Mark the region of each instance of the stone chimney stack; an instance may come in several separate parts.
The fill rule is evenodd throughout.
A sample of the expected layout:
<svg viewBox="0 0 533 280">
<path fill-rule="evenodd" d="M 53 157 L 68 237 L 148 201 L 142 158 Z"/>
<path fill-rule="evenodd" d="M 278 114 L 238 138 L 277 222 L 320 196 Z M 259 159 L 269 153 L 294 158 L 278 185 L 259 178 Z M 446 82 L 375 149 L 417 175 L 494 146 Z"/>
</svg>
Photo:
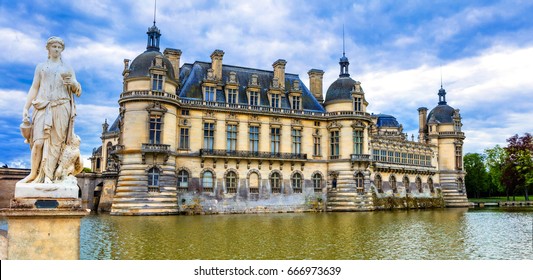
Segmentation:
<svg viewBox="0 0 533 280">
<path fill-rule="evenodd" d="M 308 71 L 309 79 L 309 84 L 311 93 L 312 93 L 319 103 L 323 103 L 324 99 L 323 98 L 323 79 L 324 71 L 317 69 L 312 69 Z"/>
<path fill-rule="evenodd" d="M 287 62 L 288 61 L 281 59 L 279 59 L 273 63 L 274 74 L 274 78 L 278 78 L 277 79 L 281 88 L 284 89 L 285 87 L 285 66 Z"/>
<path fill-rule="evenodd" d="M 216 80 L 221 81 L 222 79 L 222 66 L 224 51 L 216 49 L 211 55 L 211 61 L 212 59 L 211 68 L 213 69 L 214 75 Z"/>
<path fill-rule="evenodd" d="M 166 48 L 163 53 L 166 58 L 169 59 L 172 64 L 173 72 L 174 70 L 174 75 L 176 80 L 179 80 L 180 70 L 180 60 L 182 52 L 181 50 L 177 49 Z"/>
<path fill-rule="evenodd" d="M 424 143 L 427 130 L 426 132 L 426 127 L 427 111 L 428 109 L 424 107 L 420 107 L 419 109 L 418 107 L 419 117 L 419 142 Z"/>
</svg>

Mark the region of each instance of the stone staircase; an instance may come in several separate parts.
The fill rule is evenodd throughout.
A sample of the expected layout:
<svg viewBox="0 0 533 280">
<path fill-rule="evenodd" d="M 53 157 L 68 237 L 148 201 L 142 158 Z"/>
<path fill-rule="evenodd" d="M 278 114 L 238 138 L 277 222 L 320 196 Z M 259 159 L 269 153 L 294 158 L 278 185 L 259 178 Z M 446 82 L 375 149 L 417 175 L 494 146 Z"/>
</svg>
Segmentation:
<svg viewBox="0 0 533 280">
<path fill-rule="evenodd" d="M 135 171 L 126 170 L 121 172 L 113 199 L 111 210 L 111 215 L 175 215 L 179 213 L 178 203 L 176 193 L 176 187 L 161 187 L 156 191 L 149 191 L 143 176 L 138 176 Z"/>
<path fill-rule="evenodd" d="M 470 207 L 470 203 L 465 192 L 460 192 L 457 188 L 457 184 L 454 177 L 444 176 L 446 175 L 441 175 L 441 186 L 442 194 L 446 207 Z"/>
<path fill-rule="evenodd" d="M 358 193 L 355 184 L 352 172 L 348 170 L 346 171 L 340 171 L 337 180 L 337 185 L 336 189 L 330 188 L 328 190 L 326 207 L 326 211 L 331 212 L 343 212 L 366 211 L 374 210 L 372 193 Z"/>
</svg>

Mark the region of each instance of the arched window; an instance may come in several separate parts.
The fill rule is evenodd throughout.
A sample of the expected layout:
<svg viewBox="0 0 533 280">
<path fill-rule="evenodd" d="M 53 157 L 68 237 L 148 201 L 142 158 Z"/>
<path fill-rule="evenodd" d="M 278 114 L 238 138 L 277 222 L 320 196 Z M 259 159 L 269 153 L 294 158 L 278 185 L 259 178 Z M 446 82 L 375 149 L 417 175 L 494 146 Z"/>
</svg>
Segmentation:
<svg viewBox="0 0 533 280">
<path fill-rule="evenodd" d="M 148 172 L 148 191 L 151 192 L 158 192 L 159 190 L 159 180 L 160 172 L 158 168 L 154 167 L 152 167 Z"/>
<path fill-rule="evenodd" d="M 180 170 L 178 173 L 177 183 L 179 192 L 185 192 L 188 190 L 189 174 L 186 170 Z"/>
<path fill-rule="evenodd" d="M 410 184 L 408 177 L 406 176 L 404 176 L 402 182 L 403 186 L 405 187 L 406 193 L 410 193 L 409 182 Z"/>
<path fill-rule="evenodd" d="M 314 192 L 322 192 L 322 175 L 319 173 L 314 173 L 312 177 Z"/>
<path fill-rule="evenodd" d="M 415 181 L 416 187 L 419 193 L 422 193 L 423 191 L 422 186 L 422 182 L 420 178 L 418 176 Z"/>
<path fill-rule="evenodd" d="M 302 177 L 300 173 L 294 173 L 291 179 L 292 186 L 294 194 L 295 193 L 302 193 Z"/>
<path fill-rule="evenodd" d="M 213 173 L 210 171 L 205 171 L 203 174 L 202 180 L 202 184 L 203 192 L 213 192 L 214 186 Z"/>
<path fill-rule="evenodd" d="M 397 184 L 396 179 L 394 175 L 392 175 L 389 180 L 393 193 L 397 193 Z"/>
<path fill-rule="evenodd" d="M 364 177 L 362 173 L 357 173 L 355 177 L 355 183 L 357 192 L 361 194 L 364 193 Z"/>
<path fill-rule="evenodd" d="M 248 181 L 250 192 L 252 194 L 258 194 L 259 192 L 259 177 L 258 173 L 254 172 L 250 173 Z"/>
<path fill-rule="evenodd" d="M 432 178 L 428 178 L 428 181 L 427 182 L 431 193 L 434 193 L 434 187 Z"/>
<path fill-rule="evenodd" d="M 272 193 L 280 193 L 281 191 L 281 181 L 280 174 L 277 172 L 273 172 L 270 178 L 270 182 L 272 191 Z"/>
<path fill-rule="evenodd" d="M 226 175 L 226 187 L 227 193 L 236 193 L 237 191 L 237 177 L 235 172 L 231 171 L 229 171 Z"/>
<path fill-rule="evenodd" d="M 383 193 L 382 184 L 382 179 L 380 175 L 376 175 L 375 178 L 375 185 L 378 193 Z"/>
</svg>

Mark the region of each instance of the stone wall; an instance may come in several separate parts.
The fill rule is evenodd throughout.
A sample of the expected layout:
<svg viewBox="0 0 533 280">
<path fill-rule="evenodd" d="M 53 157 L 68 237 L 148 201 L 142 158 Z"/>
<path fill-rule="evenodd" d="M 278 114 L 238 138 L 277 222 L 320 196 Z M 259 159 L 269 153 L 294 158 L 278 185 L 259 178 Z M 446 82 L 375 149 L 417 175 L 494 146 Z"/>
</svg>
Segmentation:
<svg viewBox="0 0 533 280">
<path fill-rule="evenodd" d="M 16 183 L 28 175 L 30 171 L 29 169 L 7 168 L 0 168 L 0 208 L 10 208 L 10 202 L 14 197 L 15 187 Z"/>
</svg>

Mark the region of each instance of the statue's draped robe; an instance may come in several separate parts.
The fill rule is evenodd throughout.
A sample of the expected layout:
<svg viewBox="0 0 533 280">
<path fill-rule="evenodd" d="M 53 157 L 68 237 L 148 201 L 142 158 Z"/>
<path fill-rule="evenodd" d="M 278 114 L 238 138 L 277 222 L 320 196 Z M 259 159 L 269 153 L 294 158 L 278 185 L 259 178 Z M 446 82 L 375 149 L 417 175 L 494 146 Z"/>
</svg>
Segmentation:
<svg viewBox="0 0 533 280">
<path fill-rule="evenodd" d="M 72 74 L 71 80 L 73 84 L 78 84 L 71 69 L 60 63 L 55 64 L 46 62 L 42 65 L 38 74 L 40 79 L 40 86 L 36 97 L 32 103 L 34 107 L 32 122 L 33 128 L 32 132 L 31 147 L 33 150 L 33 143 L 38 140 L 44 140 L 42 155 L 40 162 L 37 177 L 32 181 L 35 183 L 41 183 L 45 182 L 45 177 L 55 181 L 54 175 L 63 148 L 68 140 L 67 137 L 72 134 L 73 124 L 73 120 L 75 113 L 74 103 L 71 99 L 72 95 L 68 92 L 67 87 L 63 84 L 63 80 L 60 74 L 68 72 Z"/>
</svg>

